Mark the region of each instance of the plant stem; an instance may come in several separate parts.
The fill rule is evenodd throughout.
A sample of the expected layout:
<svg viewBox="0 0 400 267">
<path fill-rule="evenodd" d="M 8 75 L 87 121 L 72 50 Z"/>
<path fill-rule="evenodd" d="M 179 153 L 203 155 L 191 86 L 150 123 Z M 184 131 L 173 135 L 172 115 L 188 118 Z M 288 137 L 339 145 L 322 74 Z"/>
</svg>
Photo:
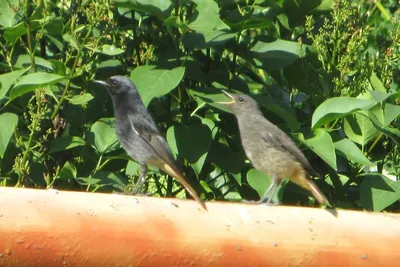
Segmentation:
<svg viewBox="0 0 400 267">
<path fill-rule="evenodd" d="M 67 95 L 70 84 L 71 82 L 72 81 L 68 80 L 63 91 L 63 93 L 53 112 L 51 116 L 51 120 L 53 120 L 56 116 Z M 73 66 L 71 70 L 71 77 L 75 71 L 75 70 L 81 54 L 81 49 L 79 49 L 74 61 Z"/>
<path fill-rule="evenodd" d="M 28 51 L 31 61 L 34 72 L 37 72 L 37 69 L 35 61 L 34 52 L 35 51 L 32 51 L 31 31 L 31 27 L 29 19 L 30 15 L 29 14 L 29 5 L 31 1 L 27 1 L 26 12 L 26 21 L 27 33 Z"/>
</svg>

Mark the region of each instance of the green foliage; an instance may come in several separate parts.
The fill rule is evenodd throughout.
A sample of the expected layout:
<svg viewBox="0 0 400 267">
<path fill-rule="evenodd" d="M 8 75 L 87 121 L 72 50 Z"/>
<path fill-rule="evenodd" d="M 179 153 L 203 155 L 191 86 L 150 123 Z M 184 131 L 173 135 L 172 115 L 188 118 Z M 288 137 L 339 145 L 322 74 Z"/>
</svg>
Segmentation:
<svg viewBox="0 0 400 267">
<path fill-rule="evenodd" d="M 399 95 L 400 73 L 398 66 L 400 42 L 399 5 L 396 1 L 292 0 L 216 1 L 212 0 L 168 1 L 143 0 L 53 1 L 30 1 L 0 0 L 0 59 L 0 174 L 2 185 L 110 192 L 131 190 L 139 174 L 138 164 L 130 160 L 119 144 L 115 135 L 112 103 L 105 89 L 92 82 L 94 78 L 103 79 L 116 74 L 129 76 L 136 84 L 145 104 L 153 115 L 171 147 L 183 172 L 205 198 L 223 200 L 258 199 L 269 186 L 269 178 L 252 168 L 244 155 L 235 118 L 225 107 L 214 102 L 226 100 L 220 89 L 231 90 L 252 95 L 258 102 L 266 117 L 294 138 L 321 177 L 315 181 L 337 207 L 382 211 L 399 211 L 400 143 Z M 158 170 L 150 169 L 146 189 L 151 194 L 184 197 L 183 187 Z M 291 204 L 314 205 L 307 195 L 292 183 L 282 185 L 275 200 Z"/>
</svg>

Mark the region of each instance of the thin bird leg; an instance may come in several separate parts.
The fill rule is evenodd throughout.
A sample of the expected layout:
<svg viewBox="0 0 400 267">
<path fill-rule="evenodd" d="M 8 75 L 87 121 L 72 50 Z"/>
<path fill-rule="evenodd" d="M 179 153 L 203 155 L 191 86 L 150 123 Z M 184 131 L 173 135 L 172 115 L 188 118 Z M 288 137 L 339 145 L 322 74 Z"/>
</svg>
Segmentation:
<svg viewBox="0 0 400 267">
<path fill-rule="evenodd" d="M 272 177 L 272 182 L 271 184 L 262 197 L 262 198 L 256 202 L 260 204 L 265 202 L 266 200 L 267 202 L 268 203 L 272 203 L 272 199 L 276 192 L 279 184 L 277 179 L 273 176 Z"/>
<path fill-rule="evenodd" d="M 137 182 L 137 183 L 134 188 L 133 191 L 134 194 L 140 194 L 142 190 L 142 188 L 146 180 L 147 168 L 148 167 L 144 164 L 140 165 L 141 173 Z"/>
</svg>

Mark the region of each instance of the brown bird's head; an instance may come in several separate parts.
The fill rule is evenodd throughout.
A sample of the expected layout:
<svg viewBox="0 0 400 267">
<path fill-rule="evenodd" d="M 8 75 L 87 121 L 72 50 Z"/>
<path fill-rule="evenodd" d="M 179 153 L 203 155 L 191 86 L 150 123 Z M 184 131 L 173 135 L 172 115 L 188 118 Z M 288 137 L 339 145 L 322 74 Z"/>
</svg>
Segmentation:
<svg viewBox="0 0 400 267">
<path fill-rule="evenodd" d="M 232 111 L 235 115 L 238 114 L 242 113 L 258 111 L 259 109 L 257 102 L 254 99 L 247 95 L 243 94 L 231 94 L 223 90 L 222 91 L 223 93 L 231 99 L 231 101 L 229 102 L 218 102 L 216 103 L 223 104 L 229 106 Z"/>
</svg>

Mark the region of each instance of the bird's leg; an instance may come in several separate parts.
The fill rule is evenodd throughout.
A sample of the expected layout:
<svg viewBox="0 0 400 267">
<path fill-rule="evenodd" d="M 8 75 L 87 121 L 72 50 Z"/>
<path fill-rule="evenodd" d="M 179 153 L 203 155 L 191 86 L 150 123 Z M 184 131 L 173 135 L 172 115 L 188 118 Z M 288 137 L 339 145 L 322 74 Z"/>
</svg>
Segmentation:
<svg viewBox="0 0 400 267">
<path fill-rule="evenodd" d="M 141 173 L 138 179 L 137 183 L 134 188 L 132 192 L 135 194 L 140 194 L 142 190 L 143 185 L 146 179 L 147 170 L 147 166 L 145 164 L 141 164 L 140 169 L 141 169 Z"/>
<path fill-rule="evenodd" d="M 260 204 L 265 202 L 266 200 L 268 204 L 273 204 L 272 199 L 276 192 L 278 188 L 279 184 L 278 179 L 275 177 L 277 176 L 272 176 L 272 182 L 271 184 L 262 197 L 257 203 Z"/>
</svg>

